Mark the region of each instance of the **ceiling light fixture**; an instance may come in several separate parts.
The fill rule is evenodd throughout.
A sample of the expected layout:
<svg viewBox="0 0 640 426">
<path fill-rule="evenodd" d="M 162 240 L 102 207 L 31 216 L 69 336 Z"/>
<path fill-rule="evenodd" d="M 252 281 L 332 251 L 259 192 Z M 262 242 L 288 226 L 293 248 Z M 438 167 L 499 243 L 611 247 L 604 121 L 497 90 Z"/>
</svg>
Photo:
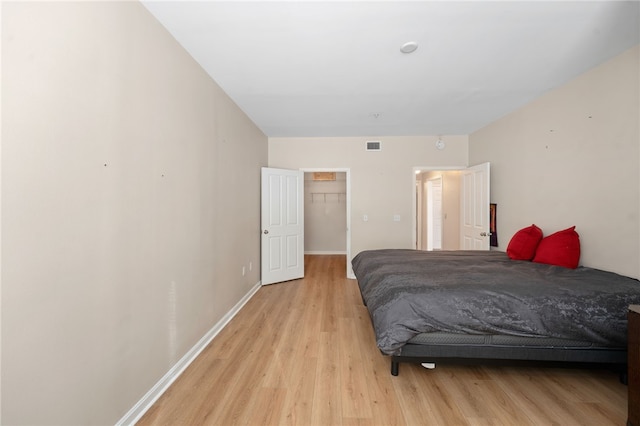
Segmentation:
<svg viewBox="0 0 640 426">
<path fill-rule="evenodd" d="M 402 45 L 400 49 L 401 52 L 406 54 L 414 52 L 418 47 L 418 43 L 414 41 L 410 41 Z"/>
</svg>

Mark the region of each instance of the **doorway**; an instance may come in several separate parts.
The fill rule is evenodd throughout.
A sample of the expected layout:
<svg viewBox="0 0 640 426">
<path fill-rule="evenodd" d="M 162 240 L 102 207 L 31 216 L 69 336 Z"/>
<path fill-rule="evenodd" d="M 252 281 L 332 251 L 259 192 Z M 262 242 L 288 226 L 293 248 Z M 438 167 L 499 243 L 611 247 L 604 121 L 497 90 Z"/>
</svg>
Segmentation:
<svg viewBox="0 0 640 426">
<path fill-rule="evenodd" d="M 419 250 L 460 250 L 460 177 L 462 168 L 445 169 L 441 168 L 416 168 L 414 173 L 416 196 L 416 204 L 414 221 L 416 232 L 415 248 Z"/>
<path fill-rule="evenodd" d="M 419 250 L 437 250 L 438 244 L 442 250 L 459 250 L 463 249 L 488 250 L 490 233 L 488 228 L 489 204 L 489 162 L 470 167 L 437 168 L 429 167 L 423 168 L 415 167 L 413 176 L 415 193 L 414 202 L 414 237 L 413 246 Z"/>
<path fill-rule="evenodd" d="M 350 170 L 345 168 L 314 168 L 312 169 L 300 169 L 304 174 L 304 181 L 305 239 L 304 248 L 305 254 L 344 254 L 348 261 L 351 257 L 350 212 Z M 354 277 L 350 262 L 346 261 L 346 275 L 349 279 Z"/>
</svg>

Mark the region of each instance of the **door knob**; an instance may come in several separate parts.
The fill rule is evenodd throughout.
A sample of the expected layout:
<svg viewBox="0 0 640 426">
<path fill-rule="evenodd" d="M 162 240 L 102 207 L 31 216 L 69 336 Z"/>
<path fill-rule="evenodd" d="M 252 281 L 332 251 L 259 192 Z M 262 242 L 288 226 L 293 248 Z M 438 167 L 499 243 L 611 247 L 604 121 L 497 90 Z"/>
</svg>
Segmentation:
<svg viewBox="0 0 640 426">
<path fill-rule="evenodd" d="M 264 230 L 264 233 L 265 235 L 269 233 L 269 231 L 268 230 Z"/>
<path fill-rule="evenodd" d="M 481 231 L 480 236 L 487 236 L 487 233 L 486 232 L 482 232 Z"/>
</svg>

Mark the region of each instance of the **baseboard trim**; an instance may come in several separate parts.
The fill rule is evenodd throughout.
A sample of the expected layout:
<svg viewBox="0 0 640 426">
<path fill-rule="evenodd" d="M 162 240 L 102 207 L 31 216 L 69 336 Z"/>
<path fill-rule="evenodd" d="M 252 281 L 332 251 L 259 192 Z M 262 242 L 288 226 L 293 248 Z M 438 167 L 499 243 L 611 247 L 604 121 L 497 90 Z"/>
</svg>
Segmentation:
<svg viewBox="0 0 640 426">
<path fill-rule="evenodd" d="M 195 359 L 202 351 L 231 320 L 262 286 L 260 280 L 230 311 L 203 336 L 140 400 L 116 423 L 116 426 L 134 425 L 169 387 Z"/>
</svg>

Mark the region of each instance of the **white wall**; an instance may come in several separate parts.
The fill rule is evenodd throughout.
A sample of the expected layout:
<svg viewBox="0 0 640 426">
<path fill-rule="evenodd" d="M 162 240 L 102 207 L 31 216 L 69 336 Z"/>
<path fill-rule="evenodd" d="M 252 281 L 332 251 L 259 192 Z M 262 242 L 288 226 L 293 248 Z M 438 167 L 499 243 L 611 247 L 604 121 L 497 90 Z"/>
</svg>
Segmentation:
<svg viewBox="0 0 640 426">
<path fill-rule="evenodd" d="M 363 250 L 379 248 L 411 248 L 415 233 L 412 218 L 415 213 L 414 167 L 462 167 L 467 165 L 468 144 L 466 136 L 445 136 L 446 147 L 443 151 L 435 148 L 436 136 L 362 137 L 341 138 L 269 138 L 269 167 L 300 169 L 344 168 L 350 169 L 351 185 L 351 257 Z M 382 140 L 382 151 L 366 152 L 365 145 L 367 140 Z M 393 215 L 400 215 L 400 222 L 393 222 Z M 363 215 L 368 215 L 368 222 L 363 221 Z"/>
<path fill-rule="evenodd" d="M 582 265 L 613 271 L 636 278 L 640 277 L 640 148 L 640 47 L 636 47 L 589 71 L 563 86 L 550 92 L 524 107 L 472 134 L 469 139 L 470 163 L 491 162 L 491 200 L 498 205 L 498 231 L 501 249 L 505 250 L 511 236 L 519 229 L 534 223 L 542 228 L 545 235 L 574 225 L 581 238 Z"/>
<path fill-rule="evenodd" d="M 2 2 L 2 365 L 2 425 L 72 424 L 115 424 L 173 365 L 259 281 L 259 267 L 241 277 L 242 265 L 259 262 L 260 167 L 267 164 L 267 139 L 138 2 Z"/>
</svg>

